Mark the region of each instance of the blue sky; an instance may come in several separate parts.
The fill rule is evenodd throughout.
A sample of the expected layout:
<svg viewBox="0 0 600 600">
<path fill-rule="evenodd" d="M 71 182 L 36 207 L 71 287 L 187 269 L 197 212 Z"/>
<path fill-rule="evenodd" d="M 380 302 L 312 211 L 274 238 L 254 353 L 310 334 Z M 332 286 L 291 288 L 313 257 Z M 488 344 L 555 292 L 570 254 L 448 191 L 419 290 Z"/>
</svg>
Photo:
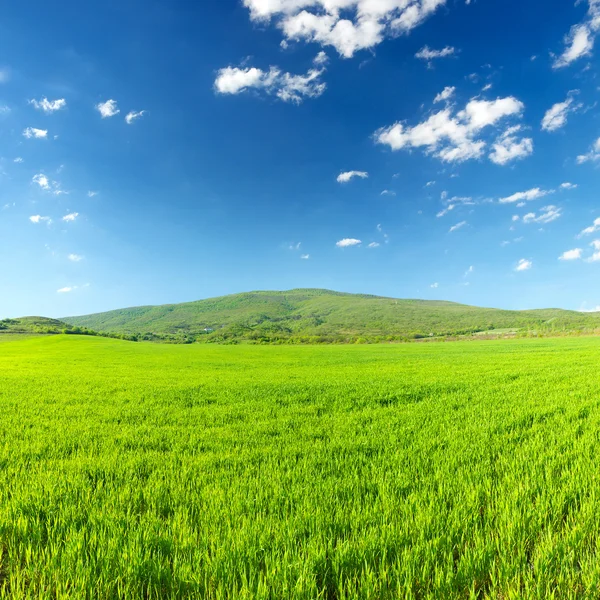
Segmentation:
<svg viewBox="0 0 600 600">
<path fill-rule="evenodd" d="M 27 315 L 66 316 L 136 305 L 186 301 L 248 290 L 312 287 L 414 298 L 440 299 L 505 308 L 558 307 L 589 310 L 600 305 L 600 219 L 597 168 L 600 164 L 600 120 L 597 35 L 600 31 L 600 1 L 442 0 L 132 0 L 93 4 L 65 0 L 58 5 L 35 1 L 3 4 L 0 14 L 0 318 Z"/>
</svg>

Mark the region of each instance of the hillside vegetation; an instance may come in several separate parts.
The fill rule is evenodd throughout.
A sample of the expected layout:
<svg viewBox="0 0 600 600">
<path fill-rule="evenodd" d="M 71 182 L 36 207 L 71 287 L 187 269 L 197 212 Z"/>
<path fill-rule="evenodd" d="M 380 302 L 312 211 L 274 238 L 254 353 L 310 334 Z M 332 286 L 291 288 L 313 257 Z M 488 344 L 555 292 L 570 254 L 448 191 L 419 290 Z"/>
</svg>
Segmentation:
<svg viewBox="0 0 600 600">
<path fill-rule="evenodd" d="M 306 343 L 327 342 L 387 341 L 466 335 L 480 332 L 504 330 L 534 333 L 553 333 L 590 332 L 600 327 L 600 315 L 554 309 L 515 311 L 482 308 L 441 301 L 406 300 L 312 289 L 299 289 L 284 292 L 268 291 L 245 293 L 173 305 L 137 307 L 78 317 L 68 317 L 63 320 L 71 325 L 99 331 L 132 335 L 145 339 L 165 339 L 175 341 L 232 342 L 243 340 L 269 343 L 278 342 Z"/>
</svg>

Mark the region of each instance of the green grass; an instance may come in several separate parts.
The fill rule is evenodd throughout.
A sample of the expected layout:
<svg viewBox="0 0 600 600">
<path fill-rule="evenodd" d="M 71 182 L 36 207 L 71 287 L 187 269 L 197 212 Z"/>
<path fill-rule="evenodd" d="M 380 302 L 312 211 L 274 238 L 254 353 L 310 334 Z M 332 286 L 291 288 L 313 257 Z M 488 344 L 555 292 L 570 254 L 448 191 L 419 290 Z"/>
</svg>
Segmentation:
<svg viewBox="0 0 600 600">
<path fill-rule="evenodd" d="M 167 346 L 74 336 L 49 336 L 0 344 L 0 599 L 34 599 L 341 599 L 596 598 L 600 596 L 600 479 L 597 468 L 600 451 L 600 340 L 593 338 L 487 341 L 464 343 L 351 346 Z"/>
<path fill-rule="evenodd" d="M 538 332 L 559 333 L 600 329 L 600 314 L 587 314 L 556 309 L 513 311 L 474 307 L 442 301 L 404 300 L 357 294 L 348 294 L 324 290 L 301 289 L 284 292 L 253 292 L 173 305 L 138 307 L 79 317 L 68 317 L 63 320 L 73 325 L 106 332 L 146 335 L 149 340 L 158 335 L 181 341 L 192 338 L 201 341 L 255 340 L 261 342 L 330 342 L 404 340 L 433 336 L 453 336 L 498 329 L 521 329 Z"/>
</svg>

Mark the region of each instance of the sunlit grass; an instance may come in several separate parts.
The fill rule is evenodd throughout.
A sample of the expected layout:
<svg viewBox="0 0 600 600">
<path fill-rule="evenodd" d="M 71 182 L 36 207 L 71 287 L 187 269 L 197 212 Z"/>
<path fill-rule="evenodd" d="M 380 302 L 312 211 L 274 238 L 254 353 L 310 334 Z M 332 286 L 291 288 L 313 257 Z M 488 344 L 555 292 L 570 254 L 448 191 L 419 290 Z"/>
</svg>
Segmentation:
<svg viewBox="0 0 600 600">
<path fill-rule="evenodd" d="M 117 598 L 364 599 L 432 598 L 592 598 L 600 596 L 600 529 L 598 457 L 600 453 L 600 340 L 589 338 L 411 345 L 288 347 L 167 346 L 70 336 L 14 340 L 0 345 L 0 598 Z"/>
</svg>

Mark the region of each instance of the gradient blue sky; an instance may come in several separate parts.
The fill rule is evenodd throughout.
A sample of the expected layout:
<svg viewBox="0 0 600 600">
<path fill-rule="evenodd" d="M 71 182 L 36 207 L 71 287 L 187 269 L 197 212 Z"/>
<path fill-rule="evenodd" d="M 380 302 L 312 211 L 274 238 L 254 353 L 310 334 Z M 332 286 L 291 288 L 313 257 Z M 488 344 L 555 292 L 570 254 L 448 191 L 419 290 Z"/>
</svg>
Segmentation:
<svg viewBox="0 0 600 600">
<path fill-rule="evenodd" d="M 34 1 L 2 4 L 0 19 L 0 318 L 27 315 L 66 316 L 135 305 L 179 302 L 249 290 L 312 287 L 404 297 L 438 299 L 506 308 L 557 307 L 593 310 L 600 301 L 600 224 L 598 170 L 600 151 L 598 56 L 594 43 L 600 28 L 600 1 L 540 0 L 145 0 L 53 3 Z"/>
</svg>

